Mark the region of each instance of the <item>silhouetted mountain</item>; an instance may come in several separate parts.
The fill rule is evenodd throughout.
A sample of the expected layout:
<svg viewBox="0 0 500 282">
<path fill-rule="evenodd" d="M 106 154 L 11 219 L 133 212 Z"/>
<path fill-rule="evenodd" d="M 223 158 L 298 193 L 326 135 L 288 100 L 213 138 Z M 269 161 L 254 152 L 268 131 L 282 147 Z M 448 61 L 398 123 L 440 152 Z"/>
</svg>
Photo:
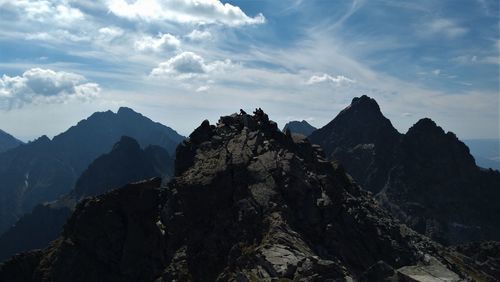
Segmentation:
<svg viewBox="0 0 500 282">
<path fill-rule="evenodd" d="M 286 132 L 288 129 L 292 133 L 300 134 L 305 136 L 309 136 L 312 132 L 316 130 L 316 128 L 311 125 L 307 122 L 307 121 L 304 120 L 300 121 L 294 121 L 288 122 L 284 127 L 282 132 Z"/>
<path fill-rule="evenodd" d="M 57 238 L 61 232 L 64 224 L 79 201 L 87 197 L 100 195 L 129 183 L 160 176 L 167 180 L 173 175 L 173 160 L 163 147 L 156 146 L 149 146 L 143 150 L 133 138 L 123 136 L 110 152 L 99 157 L 91 163 L 79 178 L 74 189 L 67 195 L 52 203 L 36 206 L 31 213 L 25 215 L 12 227 L 0 237 L 0 262 L 18 252 L 46 247 L 49 242 Z"/>
<path fill-rule="evenodd" d="M 32 208 L 38 204 L 54 200 L 70 191 L 74 186 L 76 180 L 92 161 L 100 155 L 110 151 L 113 145 L 124 135 L 129 136 L 137 140 L 142 147 L 149 145 L 158 145 L 163 147 L 169 152 L 174 152 L 176 146 L 183 138 L 170 128 L 155 122 L 127 108 L 120 108 L 116 114 L 110 111 L 96 113 L 51 140 L 44 135 L 33 142 L 28 143 L 0 154 L 0 234 L 18 220 L 21 215 L 32 210 Z"/>
<path fill-rule="evenodd" d="M 478 168 L 466 145 L 450 132 L 446 133 L 429 118 L 421 119 L 403 135 L 399 134 L 382 114 L 375 100 L 363 96 L 356 99 L 329 124 L 311 134 L 310 140 L 322 145 L 330 158 L 340 161 L 357 182 L 367 189 L 375 193 L 380 203 L 406 224 L 425 235 L 444 243 L 454 243 L 475 240 L 500 240 L 500 224 L 495 217 L 500 213 L 500 173 Z"/>
<path fill-rule="evenodd" d="M 0 130 L 0 153 L 4 152 L 8 150 L 16 147 L 24 143 L 4 131 Z"/>
<path fill-rule="evenodd" d="M 389 120 L 382 114 L 376 101 L 364 95 L 358 98 L 354 98 L 350 106 L 343 110 L 329 123 L 323 127 L 315 131 L 308 137 L 311 142 L 321 145 L 329 159 L 339 160 L 346 169 L 363 188 L 376 193 L 384 186 L 388 172 L 392 165 L 393 151 L 400 138 L 400 135 Z"/>
<path fill-rule="evenodd" d="M 494 279 L 483 272 L 474 269 L 474 264 L 466 257 L 454 251 L 448 250 L 394 220 L 364 191 L 351 181 L 340 166 L 325 160 L 319 147 L 311 145 L 306 139 L 295 142 L 291 137 L 280 132 L 275 124 L 259 109 L 252 115 L 243 114 L 222 117 L 216 127 L 205 121 L 177 148 L 176 165 L 176 177 L 163 189 L 159 178 L 126 186 L 103 195 L 82 201 L 66 224 L 62 236 L 45 249 L 17 255 L 0 266 L 0 280 L 11 281 L 154 281 L 270 281 L 276 279 L 299 281 L 412 281 L 418 279 L 454 281 L 470 278 L 486 281 Z"/>
</svg>

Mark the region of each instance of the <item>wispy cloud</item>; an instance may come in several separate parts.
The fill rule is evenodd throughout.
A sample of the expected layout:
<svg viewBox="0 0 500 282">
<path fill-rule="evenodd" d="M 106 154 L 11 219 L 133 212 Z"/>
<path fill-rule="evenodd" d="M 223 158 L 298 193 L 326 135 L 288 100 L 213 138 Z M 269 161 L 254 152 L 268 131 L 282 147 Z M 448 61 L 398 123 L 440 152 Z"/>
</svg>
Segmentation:
<svg viewBox="0 0 500 282">
<path fill-rule="evenodd" d="M 330 75 L 326 74 L 321 74 L 323 75 L 314 75 L 310 77 L 306 84 L 310 85 L 315 84 L 326 82 L 328 82 L 332 83 L 336 86 L 348 85 L 349 84 L 355 83 L 355 80 L 346 77 L 342 75 L 338 75 L 334 77 Z"/>
<path fill-rule="evenodd" d="M 440 19 L 435 19 L 422 25 L 419 31 L 420 33 L 426 36 L 444 36 L 449 39 L 457 38 L 465 35 L 468 31 L 468 29 L 461 26 L 453 20 L 442 18 L 438 18 Z"/>
</svg>

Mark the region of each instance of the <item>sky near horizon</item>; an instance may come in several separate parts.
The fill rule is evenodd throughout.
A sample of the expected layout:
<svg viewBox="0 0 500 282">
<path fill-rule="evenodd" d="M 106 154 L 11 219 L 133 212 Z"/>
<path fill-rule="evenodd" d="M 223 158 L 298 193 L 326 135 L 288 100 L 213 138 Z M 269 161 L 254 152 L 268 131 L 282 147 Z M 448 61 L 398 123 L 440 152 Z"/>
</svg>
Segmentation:
<svg viewBox="0 0 500 282">
<path fill-rule="evenodd" d="M 377 100 L 383 112 L 401 133 L 421 118 L 430 117 L 447 131 L 453 131 L 461 138 L 499 138 L 500 76 L 500 37 L 499 24 L 500 2 L 495 0 L 453 0 L 433 1 L 379 0 L 373 1 L 351 0 L 239 0 L 229 1 L 207 0 L 56 0 L 42 1 L 20 0 L 0 0 L 0 128 L 25 141 L 47 134 L 51 138 L 96 111 L 115 110 L 125 105 L 188 136 L 205 118 L 215 123 L 219 116 L 236 112 L 241 108 L 250 111 L 257 107 L 263 108 L 281 127 L 289 120 L 306 120 L 316 127 L 325 125 L 356 97 L 365 94 Z"/>
</svg>

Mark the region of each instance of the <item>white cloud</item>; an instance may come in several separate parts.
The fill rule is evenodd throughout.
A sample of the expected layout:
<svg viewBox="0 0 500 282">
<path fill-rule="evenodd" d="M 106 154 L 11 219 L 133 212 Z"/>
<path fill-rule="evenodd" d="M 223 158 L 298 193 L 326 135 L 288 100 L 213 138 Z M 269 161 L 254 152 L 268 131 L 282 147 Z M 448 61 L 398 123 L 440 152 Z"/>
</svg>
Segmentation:
<svg viewBox="0 0 500 282">
<path fill-rule="evenodd" d="M 439 69 L 435 69 L 431 72 L 435 75 L 438 76 L 441 74 L 441 70 Z"/>
<path fill-rule="evenodd" d="M 463 56 L 458 56 L 452 59 L 451 61 L 458 64 L 462 65 L 483 64 L 495 64 L 500 65 L 500 56 L 480 56 L 472 55 L 474 56 L 465 55 L 461 55 Z"/>
<path fill-rule="evenodd" d="M 260 14 L 252 18 L 247 15 L 238 7 L 227 3 L 223 4 L 218 0 L 173 0 L 169 1 L 151 0 L 137 0 L 132 2 L 123 0 L 108 0 L 107 3 L 109 11 L 117 16 L 132 20 L 155 21 L 170 21 L 182 23 L 216 23 L 234 26 L 250 24 L 261 24 L 265 22 L 264 16 Z"/>
<path fill-rule="evenodd" d="M 135 42 L 135 49 L 142 51 L 151 51 L 158 52 L 164 50 L 174 50 L 180 47 L 180 41 L 176 37 L 172 35 L 167 33 L 168 34 L 159 34 L 156 38 L 149 36 L 145 36 Z"/>
<path fill-rule="evenodd" d="M 72 7 L 65 1 L 44 1 L 22 0 L 18 0 L 14 1 L 5 1 L 0 4 L 2 8 L 15 13 L 24 20 L 30 20 L 45 23 L 50 22 L 62 26 L 66 25 L 85 18 L 84 14 L 79 9 Z"/>
<path fill-rule="evenodd" d="M 124 33 L 124 32 L 121 28 L 112 26 L 107 26 L 109 27 L 105 27 L 101 28 L 98 30 L 100 38 L 106 40 L 112 40 L 116 38 L 121 37 Z"/>
<path fill-rule="evenodd" d="M 188 38 L 193 41 L 198 41 L 209 40 L 212 38 L 212 34 L 208 31 L 204 31 L 196 30 L 196 29 L 187 35 L 185 36 Z"/>
<path fill-rule="evenodd" d="M 428 35 L 440 36 L 444 36 L 451 39 L 459 37 L 465 35 L 469 30 L 463 27 L 462 27 L 453 21 L 448 19 L 444 19 L 440 18 L 442 19 L 437 19 L 429 22 L 423 25 L 422 28 L 421 33 Z"/>
<path fill-rule="evenodd" d="M 26 71 L 20 76 L 13 76 L 3 75 L 0 79 L 0 108 L 20 108 L 26 104 L 35 103 L 59 103 L 71 99 L 75 99 L 84 101 L 96 98 L 100 92 L 99 84 L 87 82 L 86 78 L 78 74 L 66 72 L 59 72 L 48 69 L 33 68 Z"/>
<path fill-rule="evenodd" d="M 202 57 L 192 52 L 184 52 L 175 56 L 164 62 L 160 63 L 157 67 L 152 70 L 150 75 L 154 77 L 165 76 L 172 77 L 178 79 L 185 79 L 204 75 L 210 73 L 220 72 L 232 66 L 231 60 L 219 61 L 214 61 L 210 63 L 206 63 Z"/>
<path fill-rule="evenodd" d="M 337 86 L 347 85 L 353 83 L 355 83 L 355 80 L 346 77 L 342 75 L 338 75 L 334 77 L 331 76 L 325 73 L 326 74 L 320 75 L 321 76 L 315 75 L 311 76 L 309 80 L 305 83 L 309 85 L 316 84 L 326 82 L 330 82 L 336 85 Z"/>
<path fill-rule="evenodd" d="M 210 87 L 206 85 L 204 85 L 199 87 L 194 91 L 198 92 L 202 92 L 206 91 L 210 89 Z"/>
<path fill-rule="evenodd" d="M 59 30 L 54 30 L 49 33 L 45 32 L 41 32 L 33 33 L 26 34 L 25 39 L 30 40 L 34 40 L 47 41 L 65 43 L 69 41 L 76 42 L 91 41 L 91 37 L 86 34 L 75 34 L 66 30 L 58 29 Z"/>
</svg>

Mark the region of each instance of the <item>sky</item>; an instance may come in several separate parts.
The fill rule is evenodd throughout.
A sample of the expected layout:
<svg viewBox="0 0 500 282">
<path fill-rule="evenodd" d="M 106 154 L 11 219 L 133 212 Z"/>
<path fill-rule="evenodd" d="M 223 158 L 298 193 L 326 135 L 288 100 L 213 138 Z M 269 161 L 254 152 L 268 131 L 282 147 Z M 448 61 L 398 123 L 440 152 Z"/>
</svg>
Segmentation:
<svg viewBox="0 0 500 282">
<path fill-rule="evenodd" d="M 500 76 L 500 35 L 499 26 L 500 2 L 495 0 L 410 0 L 240 0 L 236 1 L 202 0 L 57 0 L 42 1 L 22 0 L 0 0 L 0 128 L 25 141 L 32 140 L 42 135 L 55 136 L 96 111 L 114 110 L 125 105 L 188 136 L 205 118 L 215 123 L 220 116 L 237 112 L 241 108 L 249 112 L 260 106 L 281 127 L 290 120 L 305 120 L 317 127 L 323 126 L 335 117 L 355 97 L 365 94 L 377 100 L 383 112 L 402 134 L 422 117 L 430 117 L 447 131 L 453 131 L 460 138 L 499 138 Z"/>
</svg>

